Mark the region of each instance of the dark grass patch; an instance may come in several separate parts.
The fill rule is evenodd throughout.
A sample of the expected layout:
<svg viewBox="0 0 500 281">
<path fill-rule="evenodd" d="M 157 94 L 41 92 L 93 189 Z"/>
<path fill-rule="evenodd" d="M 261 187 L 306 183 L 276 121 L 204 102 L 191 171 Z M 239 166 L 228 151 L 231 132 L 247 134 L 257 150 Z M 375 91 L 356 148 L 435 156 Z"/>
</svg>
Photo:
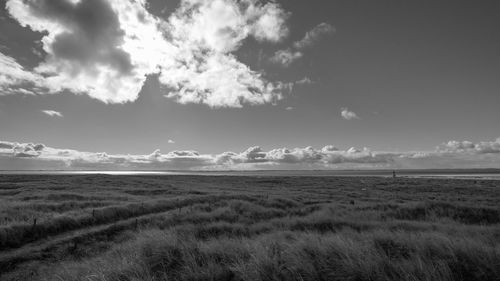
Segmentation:
<svg viewBox="0 0 500 281">
<path fill-rule="evenodd" d="M 500 209 L 497 209 L 489 207 L 480 207 L 464 206 L 442 202 L 438 203 L 433 202 L 431 203 L 420 204 L 416 206 L 387 206 L 388 208 L 383 210 L 388 210 L 386 216 L 397 219 L 408 220 L 419 220 L 423 221 L 427 220 L 431 220 L 439 218 L 448 218 L 466 224 L 496 224 L 500 223 Z"/>
</svg>

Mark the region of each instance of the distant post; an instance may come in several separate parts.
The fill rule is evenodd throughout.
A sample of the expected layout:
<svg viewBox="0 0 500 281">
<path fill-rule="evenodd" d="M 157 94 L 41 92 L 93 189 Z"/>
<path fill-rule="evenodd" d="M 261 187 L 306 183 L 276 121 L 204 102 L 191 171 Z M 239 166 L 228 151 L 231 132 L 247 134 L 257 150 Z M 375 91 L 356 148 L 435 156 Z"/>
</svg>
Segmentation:
<svg viewBox="0 0 500 281">
<path fill-rule="evenodd" d="M 393 178 L 396 178 L 396 172 L 394 169 L 392 173 L 393 174 Z"/>
</svg>

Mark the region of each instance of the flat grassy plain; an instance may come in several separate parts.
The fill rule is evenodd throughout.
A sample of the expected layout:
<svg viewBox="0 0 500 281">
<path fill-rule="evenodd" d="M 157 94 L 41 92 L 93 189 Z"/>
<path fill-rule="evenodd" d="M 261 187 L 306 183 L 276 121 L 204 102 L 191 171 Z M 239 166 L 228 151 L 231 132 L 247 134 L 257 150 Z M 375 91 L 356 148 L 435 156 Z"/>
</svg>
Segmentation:
<svg viewBox="0 0 500 281">
<path fill-rule="evenodd" d="M 87 281 L 178 280 L 465 280 L 500 280 L 500 181 L 485 180 L 363 177 L 305 177 L 207 176 L 179 175 L 174 176 L 50 175 L 1 175 L 0 180 L 0 280 L 83 280 Z"/>
</svg>

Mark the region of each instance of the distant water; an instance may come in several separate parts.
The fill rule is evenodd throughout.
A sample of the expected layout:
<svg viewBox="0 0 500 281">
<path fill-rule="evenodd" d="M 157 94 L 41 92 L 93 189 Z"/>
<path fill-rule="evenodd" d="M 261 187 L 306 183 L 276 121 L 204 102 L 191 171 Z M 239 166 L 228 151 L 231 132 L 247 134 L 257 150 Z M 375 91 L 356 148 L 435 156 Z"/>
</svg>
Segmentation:
<svg viewBox="0 0 500 281">
<path fill-rule="evenodd" d="M 219 176 L 312 176 L 365 176 L 388 177 L 392 177 L 392 170 L 297 170 L 274 170 L 270 171 L 266 170 L 252 171 L 48 171 L 44 170 L 36 171 L 5 171 L 0 171 L 0 175 L 69 175 L 93 175 L 97 174 L 114 175 L 196 175 Z M 475 169 L 467 170 L 463 169 L 455 170 L 450 169 L 448 170 L 396 170 L 397 177 L 439 178 L 476 179 L 489 179 L 500 180 L 500 169 Z"/>
</svg>

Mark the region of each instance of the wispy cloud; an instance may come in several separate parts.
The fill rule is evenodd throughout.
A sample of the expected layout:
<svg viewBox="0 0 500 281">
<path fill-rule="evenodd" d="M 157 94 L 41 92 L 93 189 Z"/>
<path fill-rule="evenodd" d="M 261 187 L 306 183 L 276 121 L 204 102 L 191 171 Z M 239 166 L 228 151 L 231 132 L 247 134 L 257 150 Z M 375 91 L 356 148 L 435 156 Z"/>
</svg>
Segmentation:
<svg viewBox="0 0 500 281">
<path fill-rule="evenodd" d="M 303 56 L 302 52 L 298 51 L 294 51 L 290 49 L 285 49 L 287 50 L 279 50 L 271 57 L 271 61 L 274 63 L 283 65 L 283 66 L 287 67 L 297 60 L 301 58 Z"/>
<path fill-rule="evenodd" d="M 49 116 L 54 117 L 63 117 L 63 116 L 60 112 L 52 110 L 42 110 L 43 113 Z"/>
<path fill-rule="evenodd" d="M 272 63 L 280 64 L 285 67 L 291 66 L 291 64 L 304 56 L 304 50 L 313 46 L 321 39 L 321 37 L 335 32 L 335 28 L 331 25 L 327 23 L 321 23 L 306 33 L 302 39 L 293 43 L 292 47 L 276 51 L 274 55 L 270 59 Z"/>
<path fill-rule="evenodd" d="M 310 78 L 306 77 L 305 77 L 304 78 L 299 80 L 294 83 L 300 85 L 312 84 L 314 83 Z"/>
<path fill-rule="evenodd" d="M 33 73 L 27 70 L 22 66 L 13 58 L 6 55 L 0 52 L 0 95 L 9 94 L 35 94 L 34 89 L 39 86 L 43 84 L 43 77 L 35 73 Z"/>
<path fill-rule="evenodd" d="M 356 113 L 350 110 L 346 107 L 345 107 L 341 109 L 341 114 L 342 118 L 346 119 L 347 120 L 360 119 Z"/>
<path fill-rule="evenodd" d="M 335 32 L 335 28 L 331 25 L 327 23 L 321 23 L 313 28 L 312 30 L 308 31 L 302 39 L 294 43 L 293 45 L 296 49 L 301 50 L 311 47 L 315 44 L 320 40 L 322 36 L 330 34 Z"/>
</svg>

